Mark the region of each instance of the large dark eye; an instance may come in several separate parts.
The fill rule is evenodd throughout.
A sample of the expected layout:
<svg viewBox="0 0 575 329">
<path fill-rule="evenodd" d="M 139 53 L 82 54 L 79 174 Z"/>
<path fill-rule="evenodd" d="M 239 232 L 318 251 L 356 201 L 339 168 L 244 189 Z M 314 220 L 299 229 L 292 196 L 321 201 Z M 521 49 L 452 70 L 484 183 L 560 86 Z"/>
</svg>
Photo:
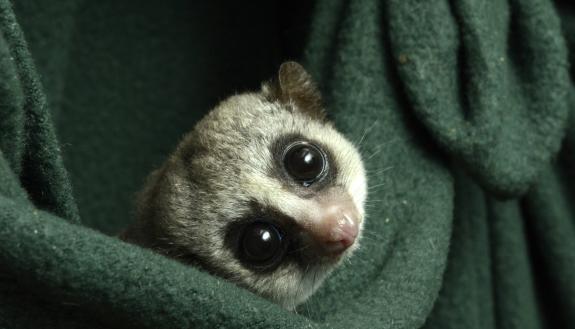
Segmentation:
<svg viewBox="0 0 575 329">
<path fill-rule="evenodd" d="M 240 243 L 241 253 L 243 260 L 257 268 L 264 269 L 270 269 L 279 263 L 285 254 L 287 242 L 282 233 L 276 226 L 270 223 L 262 221 L 258 221 L 247 225 L 243 232 Z"/>
<path fill-rule="evenodd" d="M 288 146 L 284 155 L 283 161 L 288 174 L 296 180 L 302 182 L 303 186 L 308 186 L 321 178 L 325 174 L 327 166 L 326 155 L 321 149 L 313 144 L 305 142 L 297 142 Z"/>
</svg>

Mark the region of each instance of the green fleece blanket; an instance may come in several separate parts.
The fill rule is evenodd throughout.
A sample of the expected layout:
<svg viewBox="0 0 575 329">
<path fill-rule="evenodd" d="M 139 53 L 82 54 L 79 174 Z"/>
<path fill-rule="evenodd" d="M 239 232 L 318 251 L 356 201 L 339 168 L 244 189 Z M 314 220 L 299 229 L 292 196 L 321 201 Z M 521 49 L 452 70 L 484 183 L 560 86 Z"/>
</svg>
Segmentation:
<svg viewBox="0 0 575 329">
<path fill-rule="evenodd" d="M 386 0 L 252 1 L 80 1 L 0 0 L 0 328 L 575 328 L 575 90 L 568 62 L 575 63 L 575 9 L 570 3 L 545 0 L 468 0 L 452 1 Z M 147 173 L 159 165 L 186 131 L 218 101 L 234 92 L 258 88 L 259 82 L 270 77 L 285 58 L 302 61 L 323 89 L 329 114 L 340 130 L 359 144 L 369 172 L 368 214 L 362 248 L 296 313 L 291 313 L 227 282 L 112 237 L 131 221 L 134 195 Z"/>
</svg>

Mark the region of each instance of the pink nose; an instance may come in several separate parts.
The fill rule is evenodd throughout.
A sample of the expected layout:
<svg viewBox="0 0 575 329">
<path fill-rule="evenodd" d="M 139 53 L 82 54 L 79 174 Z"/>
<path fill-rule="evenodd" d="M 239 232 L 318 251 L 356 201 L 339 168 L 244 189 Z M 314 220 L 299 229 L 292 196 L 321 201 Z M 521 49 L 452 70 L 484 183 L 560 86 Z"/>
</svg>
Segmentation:
<svg viewBox="0 0 575 329">
<path fill-rule="evenodd" d="M 337 254 L 342 252 L 351 246 L 355 241 L 358 234 L 358 227 L 357 223 L 346 214 L 342 214 L 342 217 L 338 218 L 336 223 L 332 222 L 330 226 L 327 230 L 329 230 L 329 236 L 324 242 L 326 250 L 329 253 Z"/>
<path fill-rule="evenodd" d="M 358 235 L 359 230 L 360 216 L 350 197 L 345 198 L 338 198 L 327 200 L 328 202 L 322 203 L 321 212 L 321 218 L 314 220 L 309 228 L 309 232 L 325 253 L 333 255 L 338 255 L 354 244 Z"/>
</svg>

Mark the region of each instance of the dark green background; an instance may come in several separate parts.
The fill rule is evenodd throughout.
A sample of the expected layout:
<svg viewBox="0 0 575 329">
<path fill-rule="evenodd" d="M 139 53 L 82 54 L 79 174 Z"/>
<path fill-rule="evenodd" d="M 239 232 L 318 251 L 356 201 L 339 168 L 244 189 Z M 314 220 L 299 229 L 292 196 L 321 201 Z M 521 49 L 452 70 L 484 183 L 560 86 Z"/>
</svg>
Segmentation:
<svg viewBox="0 0 575 329">
<path fill-rule="evenodd" d="M 575 328 L 575 94 L 569 64 L 575 57 L 575 9 L 567 3 L 542 0 L 458 1 L 377 0 L 297 1 L 94 1 L 0 0 L 0 327 L 13 328 L 188 328 L 286 328 Z M 133 198 L 147 173 L 159 165 L 186 131 L 215 104 L 232 93 L 258 89 L 261 81 L 273 77 L 279 64 L 288 58 L 302 61 L 322 88 L 329 114 L 340 130 L 358 144 L 369 172 L 368 218 L 361 250 L 330 279 L 295 315 L 224 281 L 107 236 L 118 232 L 130 222 Z"/>
<path fill-rule="evenodd" d="M 135 191 L 142 185 L 144 176 L 161 163 L 176 145 L 180 138 L 205 113 L 230 94 L 259 88 L 261 82 L 272 77 L 282 60 L 299 55 L 303 46 L 303 33 L 299 33 L 302 27 L 294 25 L 296 17 L 287 16 L 284 10 L 292 11 L 294 6 L 265 1 L 242 3 L 219 1 L 173 1 L 159 5 L 153 1 L 65 1 L 58 5 L 40 1 L 19 1 L 15 3 L 15 10 L 29 42 L 32 55 L 40 72 L 65 157 L 65 163 L 70 172 L 83 223 L 107 232 L 116 232 L 128 223 Z"/>
</svg>

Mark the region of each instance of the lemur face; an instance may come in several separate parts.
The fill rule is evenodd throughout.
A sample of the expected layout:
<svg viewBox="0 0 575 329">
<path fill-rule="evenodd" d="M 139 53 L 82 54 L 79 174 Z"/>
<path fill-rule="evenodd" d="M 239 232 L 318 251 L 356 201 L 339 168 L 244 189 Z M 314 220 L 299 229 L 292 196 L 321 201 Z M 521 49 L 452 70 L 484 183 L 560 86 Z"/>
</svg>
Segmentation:
<svg viewBox="0 0 575 329">
<path fill-rule="evenodd" d="M 362 161 L 354 146 L 339 133 L 325 120 L 318 93 L 305 70 L 298 64 L 290 62 L 281 66 L 276 82 L 263 85 L 261 92 L 234 96 L 223 102 L 213 110 L 187 135 L 164 166 L 152 174 L 140 198 L 138 223 L 124 235 L 126 239 L 155 249 L 167 255 L 200 267 L 234 282 L 289 309 L 293 309 L 308 298 L 334 268 L 357 248 L 364 221 L 364 203 L 366 196 L 366 179 Z"/>
</svg>

